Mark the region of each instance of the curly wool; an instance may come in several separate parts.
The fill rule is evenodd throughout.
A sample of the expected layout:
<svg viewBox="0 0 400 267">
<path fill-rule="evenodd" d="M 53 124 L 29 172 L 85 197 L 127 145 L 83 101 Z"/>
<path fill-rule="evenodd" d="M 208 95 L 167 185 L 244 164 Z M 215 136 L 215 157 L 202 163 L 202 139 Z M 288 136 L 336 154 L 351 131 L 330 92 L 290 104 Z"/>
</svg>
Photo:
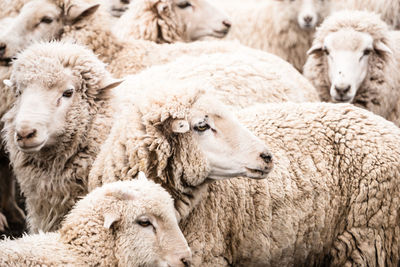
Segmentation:
<svg viewBox="0 0 400 267">
<path fill-rule="evenodd" d="M 253 51 L 246 51 L 246 53 L 239 52 L 235 53 L 217 53 L 210 55 L 202 55 L 198 57 L 184 56 L 171 63 L 159 66 L 155 66 L 143 72 L 136 78 L 134 77 L 126 78 L 126 82 L 120 87 L 116 91 L 120 101 L 124 101 L 129 93 L 134 88 L 144 88 L 139 90 L 145 90 L 147 81 L 152 80 L 152 77 L 157 76 L 159 80 L 167 81 L 171 78 L 181 81 L 199 81 L 198 84 L 208 84 L 208 87 L 215 89 L 214 94 L 220 101 L 230 106 L 244 108 L 258 103 L 277 102 L 318 102 L 319 98 L 315 89 L 308 80 L 301 75 L 288 63 L 274 55 L 257 51 L 248 53 Z"/>
<path fill-rule="evenodd" d="M 167 2 L 168 4 L 168 8 L 162 10 L 161 15 L 157 9 L 157 5 L 161 3 L 166 5 L 166 1 L 156 0 L 141 0 L 137 1 L 132 1 L 129 6 L 128 10 L 122 15 L 113 28 L 113 32 L 121 39 L 139 39 L 151 41 L 158 43 L 173 43 L 179 41 L 184 41 L 183 36 L 185 29 L 184 25 L 178 21 L 178 17 L 172 8 L 172 3 Z"/>
<path fill-rule="evenodd" d="M 28 84 L 33 80 L 40 81 L 45 86 L 51 87 L 57 80 L 58 74 L 66 68 L 70 69 L 73 75 L 81 80 L 82 87 L 76 90 L 81 97 L 68 113 L 63 133 L 57 137 L 57 145 L 45 148 L 34 154 L 24 153 L 19 150 L 14 141 L 15 130 L 13 126 L 13 119 L 15 115 L 15 109 L 11 109 L 5 116 L 4 138 L 17 179 L 25 196 L 28 214 L 28 223 L 30 232 L 57 230 L 63 217 L 71 208 L 79 197 L 87 194 L 87 178 L 90 167 L 99 150 L 100 145 L 107 135 L 112 121 L 112 109 L 109 103 L 109 92 L 101 90 L 105 79 L 109 78 L 109 74 L 105 69 L 104 64 L 97 59 L 92 52 L 85 48 L 71 44 L 50 43 L 34 45 L 19 55 L 13 66 L 11 81 Z"/>
<path fill-rule="evenodd" d="M 357 106 L 367 109 L 392 121 L 397 125 L 400 125 L 400 115 L 397 109 L 400 98 L 400 92 L 398 88 L 400 85 L 400 76 L 398 64 L 398 59 L 400 59 L 400 52 L 396 44 L 400 38 L 389 31 L 387 25 L 375 14 L 362 11 L 341 11 L 327 18 L 317 31 L 314 44 L 323 44 L 325 39 L 328 34 L 344 29 L 353 29 L 356 31 L 369 34 L 373 38 L 374 42 L 380 41 L 392 50 L 394 54 L 393 56 L 383 55 L 379 55 L 376 53 L 371 53 L 368 65 L 368 72 L 364 81 L 358 90 L 353 102 Z M 331 101 L 330 92 L 331 85 L 329 80 L 327 60 L 321 52 L 309 56 L 304 69 L 304 76 L 310 80 L 317 90 L 322 101 Z"/>
<path fill-rule="evenodd" d="M 377 13 L 381 15 L 382 20 L 386 22 L 390 26 L 395 29 L 400 29 L 400 2 L 397 0 L 341 0 L 336 3 L 337 6 L 336 9 L 344 9 L 361 10 L 365 10 Z"/>
</svg>

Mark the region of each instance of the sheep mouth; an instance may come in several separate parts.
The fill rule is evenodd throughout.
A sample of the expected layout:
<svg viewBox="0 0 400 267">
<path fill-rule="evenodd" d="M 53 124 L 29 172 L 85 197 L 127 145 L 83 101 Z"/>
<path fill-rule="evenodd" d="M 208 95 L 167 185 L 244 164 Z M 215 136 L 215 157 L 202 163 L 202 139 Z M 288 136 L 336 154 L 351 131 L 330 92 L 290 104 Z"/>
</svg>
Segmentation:
<svg viewBox="0 0 400 267">
<path fill-rule="evenodd" d="M 19 150 L 25 153 L 34 153 L 40 151 L 46 143 L 46 140 L 43 141 L 43 142 L 31 145 L 18 145 Z"/>
<path fill-rule="evenodd" d="M 223 38 L 224 37 L 228 34 L 229 30 L 230 29 L 226 29 L 222 30 L 214 30 L 212 35 L 215 37 L 219 38 Z"/>
<path fill-rule="evenodd" d="M 338 96 L 340 97 L 333 97 L 333 99 L 332 100 L 337 103 L 351 103 L 351 102 L 353 98 L 354 97 L 348 96 L 340 96 L 342 97 Z"/>
<path fill-rule="evenodd" d="M 270 173 L 271 169 L 266 169 L 262 170 L 260 169 L 256 169 L 245 167 L 246 171 L 247 170 L 249 177 L 254 178 L 264 178 Z"/>
</svg>

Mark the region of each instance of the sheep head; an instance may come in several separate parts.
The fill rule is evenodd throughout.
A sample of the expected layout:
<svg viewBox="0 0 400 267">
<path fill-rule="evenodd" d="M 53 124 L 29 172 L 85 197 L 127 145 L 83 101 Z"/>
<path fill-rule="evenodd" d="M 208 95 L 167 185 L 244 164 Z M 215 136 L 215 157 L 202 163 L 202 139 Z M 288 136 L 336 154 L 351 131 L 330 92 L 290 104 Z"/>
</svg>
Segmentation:
<svg viewBox="0 0 400 267">
<path fill-rule="evenodd" d="M 160 186 L 151 181 L 144 179 L 137 179 L 132 181 L 119 182 L 107 184 L 94 190 L 86 197 L 77 203 L 75 207 L 66 218 L 60 231 L 62 241 L 72 245 L 78 251 L 85 251 L 88 245 L 95 246 L 99 243 L 100 249 L 92 248 L 93 255 L 97 256 L 98 261 L 89 258 L 91 264 L 105 266 L 113 265 L 122 266 L 187 266 L 191 260 L 191 252 L 183 235 L 179 228 L 171 196 Z M 114 262 L 101 262 L 114 257 Z M 110 248 L 109 252 L 104 248 Z"/>
<path fill-rule="evenodd" d="M 9 64 L 19 51 L 21 51 L 33 43 L 40 41 L 50 41 L 60 38 L 65 26 L 69 26 L 78 24 L 83 20 L 91 16 L 98 8 L 100 4 L 94 4 L 90 5 L 81 0 L 71 0 L 60 3 L 55 0 L 34 0 L 27 3 L 21 10 L 18 16 L 13 19 L 7 30 L 3 31 L 0 37 L 0 61 L 4 65 Z"/>
<path fill-rule="evenodd" d="M 17 98 L 14 107 L 4 116 L 7 139 L 9 144 L 14 144 L 21 152 L 37 152 L 52 146 L 67 146 L 77 138 L 82 138 L 90 122 L 90 118 L 97 110 L 101 104 L 108 99 L 110 89 L 122 82 L 112 79 L 105 69 L 105 65 L 95 57 L 93 53 L 87 49 L 77 45 L 65 43 L 35 44 L 19 55 L 12 69 L 11 80 L 6 82 L 15 91 Z"/>
<path fill-rule="evenodd" d="M 157 90 L 149 89 L 134 96 L 135 102 L 134 110 L 128 108 L 113 129 L 111 135 L 116 135 L 106 142 L 109 146 L 114 140 L 120 144 L 125 141 L 128 145 L 123 146 L 124 152 L 129 159 L 129 167 L 120 171 L 126 171 L 127 176 L 135 175 L 137 171 L 142 170 L 151 177 L 155 177 L 168 187 L 181 193 L 203 184 L 210 179 L 215 180 L 239 176 L 245 176 L 257 179 L 265 178 L 272 168 L 273 164 L 272 156 L 263 142 L 262 142 L 243 126 L 238 121 L 227 108 L 196 85 L 189 81 L 163 81 L 163 89 Z M 128 80 L 125 85 L 131 92 L 138 83 L 133 76 L 133 81 Z M 117 137 L 125 126 L 129 125 L 129 132 Z"/>
<path fill-rule="evenodd" d="M 282 13 L 293 21 L 295 21 L 298 23 L 299 27 L 305 30 L 314 30 L 317 25 L 322 21 L 323 21 L 325 17 L 329 15 L 331 8 L 331 0 L 274 0 L 282 3 Z"/>
<path fill-rule="evenodd" d="M 325 89 L 330 91 L 325 94 L 330 96 L 330 99 L 322 99 L 334 102 L 339 102 L 352 103 L 362 99 L 356 96 L 363 94 L 365 90 L 360 91 L 359 89 L 364 86 L 364 82 L 368 80 L 381 80 L 381 78 L 373 77 L 379 73 L 372 70 L 387 68 L 391 65 L 394 58 L 391 41 L 388 39 L 389 33 L 387 26 L 381 21 L 377 15 L 371 13 L 355 11 L 351 12 L 345 11 L 337 14 L 327 19 L 321 26 L 317 32 L 317 36 L 312 47 L 308 52 L 312 60 L 319 61 L 324 66 L 326 79 L 329 84 Z"/>
</svg>

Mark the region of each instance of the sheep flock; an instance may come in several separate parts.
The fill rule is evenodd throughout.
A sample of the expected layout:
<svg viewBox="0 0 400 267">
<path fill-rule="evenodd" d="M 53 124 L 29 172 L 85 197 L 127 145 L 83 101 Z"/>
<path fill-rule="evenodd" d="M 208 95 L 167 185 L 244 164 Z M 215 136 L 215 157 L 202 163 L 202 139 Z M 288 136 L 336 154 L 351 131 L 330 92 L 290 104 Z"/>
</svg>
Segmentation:
<svg viewBox="0 0 400 267">
<path fill-rule="evenodd" d="M 400 0 L 0 0 L 0 266 L 131 266 L 135 267 L 242 266 L 400 266 Z"/>
</svg>

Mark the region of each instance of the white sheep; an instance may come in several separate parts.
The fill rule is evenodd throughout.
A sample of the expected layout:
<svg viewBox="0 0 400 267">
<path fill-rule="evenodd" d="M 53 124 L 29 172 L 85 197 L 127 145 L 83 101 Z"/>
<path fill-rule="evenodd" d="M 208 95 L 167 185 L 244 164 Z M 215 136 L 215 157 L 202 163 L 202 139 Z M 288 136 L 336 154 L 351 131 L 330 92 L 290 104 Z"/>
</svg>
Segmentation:
<svg viewBox="0 0 400 267">
<path fill-rule="evenodd" d="M 237 175 L 241 171 L 232 171 L 244 165 L 234 158 L 248 158 L 248 149 L 239 144 L 225 156 L 219 155 L 211 158 L 211 162 L 220 161 L 219 171 L 207 176 L 205 170 L 216 165 L 192 155 L 199 149 L 193 143 L 193 139 L 210 143 L 207 149 L 215 151 L 227 150 L 222 146 L 210 141 L 227 131 L 231 133 L 236 129 L 220 121 L 214 112 L 220 108 L 210 97 L 214 95 L 212 86 L 199 80 L 185 81 L 174 81 L 162 79 L 140 79 L 140 73 L 131 84 L 132 88 L 144 90 L 117 119 L 94 164 L 89 176 L 89 185 L 91 189 L 104 183 L 131 178 L 141 169 L 164 186 L 175 199 L 175 206 L 180 215 L 180 225 L 192 250 L 194 266 L 265 266 L 324 265 L 345 266 L 351 262 L 364 266 L 376 264 L 382 266 L 396 266 L 399 256 L 400 239 L 397 234 L 400 230 L 399 214 L 400 168 L 400 129 L 380 117 L 351 105 L 338 105 L 322 103 L 310 104 L 267 104 L 238 112 L 241 120 L 269 146 L 273 147 L 275 166 L 264 181 L 233 179 L 211 183 L 209 179 L 220 179 Z M 246 167 L 248 171 L 257 173 L 262 169 Z M 193 107 L 203 106 L 202 112 Z"/>
<path fill-rule="evenodd" d="M 97 59 L 91 51 L 78 45 L 63 43 L 35 44 L 19 55 L 12 68 L 11 81 L 5 82 L 12 87 L 17 99 L 12 109 L 3 116 L 4 125 L 4 137 L 7 149 L 17 180 L 26 199 L 27 219 L 30 232 L 48 231 L 57 229 L 63 217 L 71 208 L 78 198 L 86 194 L 87 190 L 87 178 L 91 164 L 96 156 L 101 143 L 106 137 L 111 126 L 113 111 L 110 98 L 110 90 L 122 82 L 112 78 L 105 69 L 105 65 Z"/>
<path fill-rule="evenodd" d="M 400 50 L 398 46 L 400 36 L 394 32 L 390 32 L 386 24 L 376 14 L 363 11 L 341 11 L 327 18 L 318 30 L 312 47 L 309 52 L 310 55 L 304 69 L 304 74 L 314 85 L 318 91 L 323 101 L 338 102 L 348 102 L 367 109 L 400 125 L 400 74 L 399 70 Z"/>
<path fill-rule="evenodd" d="M 373 12 L 380 14 L 382 19 L 390 26 L 396 29 L 400 29 L 400 0 L 339 0 L 335 2 L 335 9 L 339 10 L 343 9 L 362 10 Z"/>
<path fill-rule="evenodd" d="M 332 0 L 300 0 L 296 1 L 290 0 L 279 0 L 277 1 L 258 1 L 254 2 L 240 1 L 236 1 L 230 4 L 224 2 L 225 9 L 232 18 L 233 24 L 229 33 L 226 38 L 239 40 L 242 44 L 276 54 L 285 60 L 291 63 L 295 68 L 301 72 L 307 57 L 306 52 L 311 46 L 316 26 L 320 24 L 326 16 L 330 14 Z"/>
<path fill-rule="evenodd" d="M 136 0 L 131 2 L 128 9 L 116 23 L 113 27 L 113 31 L 119 38 L 127 40 L 132 39 L 140 39 L 147 40 L 159 43 L 171 43 L 179 41 L 189 42 L 198 40 L 208 36 L 213 36 L 218 38 L 222 38 L 228 33 L 231 23 L 226 15 L 216 8 L 207 0 L 189 0 L 185 1 L 177 0 Z"/>
<path fill-rule="evenodd" d="M 162 187 L 148 180 L 142 178 L 135 181 L 119 182 L 108 184 L 91 192 L 84 199 L 80 200 L 67 216 L 59 232 L 26 236 L 20 239 L 0 241 L 0 266 L 161 266 L 189 266 L 191 259 L 190 249 L 179 228 L 174 209 L 172 198 Z"/>
</svg>

